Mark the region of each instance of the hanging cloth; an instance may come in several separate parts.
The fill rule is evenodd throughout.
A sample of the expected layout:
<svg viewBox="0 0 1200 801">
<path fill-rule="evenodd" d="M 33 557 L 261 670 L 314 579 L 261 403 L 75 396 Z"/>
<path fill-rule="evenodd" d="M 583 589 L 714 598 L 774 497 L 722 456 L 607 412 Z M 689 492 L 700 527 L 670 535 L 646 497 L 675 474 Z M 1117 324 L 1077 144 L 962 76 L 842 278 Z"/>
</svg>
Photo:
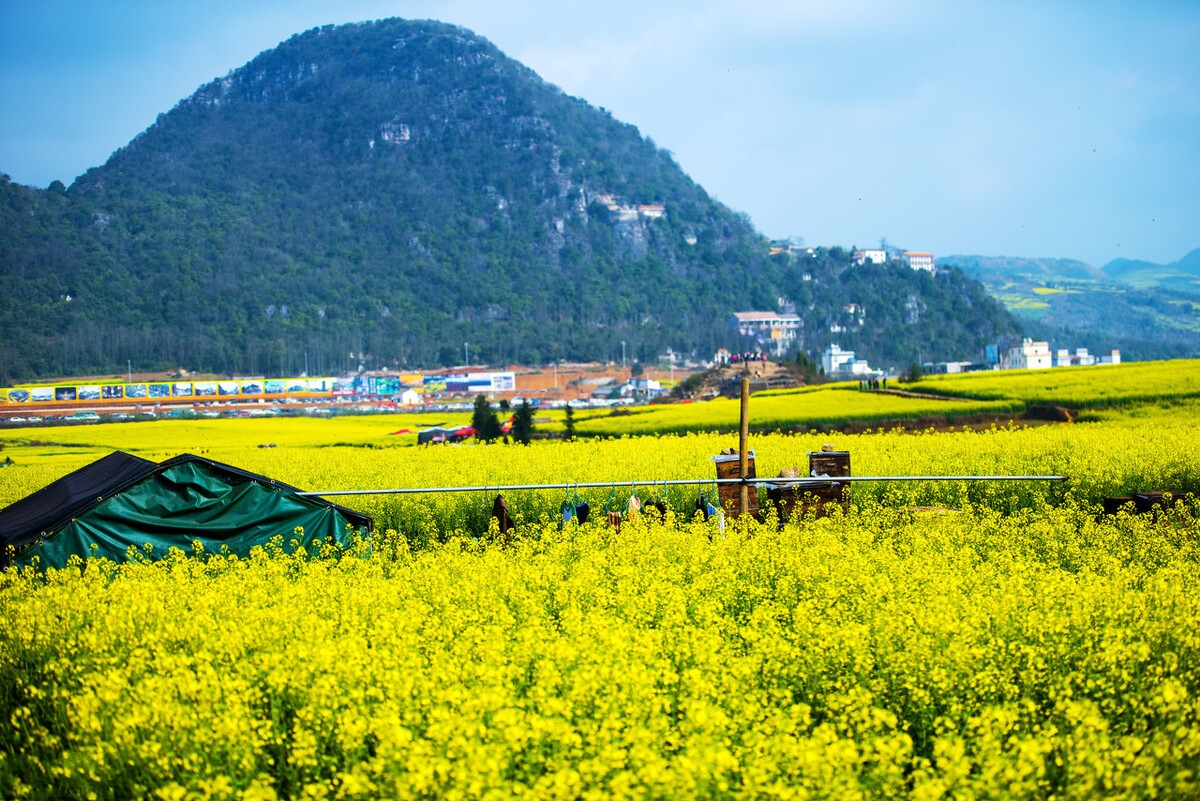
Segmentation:
<svg viewBox="0 0 1200 801">
<path fill-rule="evenodd" d="M 612 528 L 619 533 L 622 517 L 621 511 L 618 509 L 619 503 L 616 496 L 615 487 L 612 487 L 609 498 L 605 502 L 604 509 L 606 514 L 608 526 Z"/>
<path fill-rule="evenodd" d="M 653 489 L 653 499 L 646 502 L 645 507 L 649 510 L 653 510 L 655 513 L 659 522 L 664 522 L 669 507 L 668 498 L 664 491 L 656 485 Z"/>
<path fill-rule="evenodd" d="M 636 496 L 636 489 L 631 494 L 626 505 L 626 516 L 629 522 L 636 522 L 640 515 L 640 510 L 642 506 L 642 501 Z"/>
<path fill-rule="evenodd" d="M 560 521 L 560 529 L 565 528 L 571 521 L 575 519 L 575 505 L 570 496 L 570 492 L 566 491 L 566 496 L 560 507 L 561 520 Z"/>
<path fill-rule="evenodd" d="M 499 523 L 499 530 L 504 539 L 506 545 L 509 541 L 509 532 L 515 527 L 511 517 L 507 501 L 498 493 L 493 503 L 492 508 L 491 517 L 497 519 Z"/>
<path fill-rule="evenodd" d="M 590 514 L 590 507 L 589 503 L 578 495 L 577 491 L 574 487 L 572 490 L 573 495 L 574 513 L 576 520 L 581 524 L 586 523 Z"/>
</svg>

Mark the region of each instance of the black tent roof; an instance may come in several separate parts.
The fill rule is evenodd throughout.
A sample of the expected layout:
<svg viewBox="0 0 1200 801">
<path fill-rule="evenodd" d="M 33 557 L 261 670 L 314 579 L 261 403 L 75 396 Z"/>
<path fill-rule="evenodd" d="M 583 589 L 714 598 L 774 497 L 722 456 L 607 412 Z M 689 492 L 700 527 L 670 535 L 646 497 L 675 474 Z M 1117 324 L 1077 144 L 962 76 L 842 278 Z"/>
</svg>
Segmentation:
<svg viewBox="0 0 1200 801">
<path fill-rule="evenodd" d="M 0 510 L 0 563 L 4 563 L 10 546 L 19 550 L 66 521 L 77 516 L 105 498 L 153 473 L 158 466 L 155 462 L 118 451 L 69 474 L 26 497 Z"/>
<path fill-rule="evenodd" d="M 117 451 L 69 474 L 36 492 L 0 510 L 0 565 L 9 564 L 10 547 L 17 552 L 82 515 L 106 500 L 169 468 L 188 463 L 200 463 L 232 483 L 253 482 L 288 492 L 300 492 L 298 488 L 270 478 L 198 456 L 186 454 L 158 463 Z M 351 525 L 373 530 L 371 517 L 313 496 L 310 501 L 338 510 Z"/>
</svg>

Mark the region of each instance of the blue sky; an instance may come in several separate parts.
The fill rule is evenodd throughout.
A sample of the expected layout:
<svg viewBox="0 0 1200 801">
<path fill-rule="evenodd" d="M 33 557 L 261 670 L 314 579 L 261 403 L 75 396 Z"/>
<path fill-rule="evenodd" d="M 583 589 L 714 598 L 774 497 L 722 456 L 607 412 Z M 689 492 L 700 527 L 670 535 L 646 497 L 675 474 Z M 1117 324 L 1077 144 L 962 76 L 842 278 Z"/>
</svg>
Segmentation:
<svg viewBox="0 0 1200 801">
<path fill-rule="evenodd" d="M 1170 263 L 1200 244 L 1200 2 L 1023 2 L 823 0 L 562 3 L 482 0 L 436 2 L 364 0 L 308 1 L 0 0 L 0 169 L 21 183 L 44 187 L 56 178 L 66 183 L 98 164 L 203 83 L 228 72 L 295 33 L 319 25 L 395 16 L 438 19 L 470 28 L 565 91 L 609 110 L 668 150 L 696 181 L 771 237 L 800 236 L 810 245 L 876 246 L 882 237 L 903 248 L 965 254 L 1077 258 L 1098 266 L 1119 257 Z"/>
</svg>

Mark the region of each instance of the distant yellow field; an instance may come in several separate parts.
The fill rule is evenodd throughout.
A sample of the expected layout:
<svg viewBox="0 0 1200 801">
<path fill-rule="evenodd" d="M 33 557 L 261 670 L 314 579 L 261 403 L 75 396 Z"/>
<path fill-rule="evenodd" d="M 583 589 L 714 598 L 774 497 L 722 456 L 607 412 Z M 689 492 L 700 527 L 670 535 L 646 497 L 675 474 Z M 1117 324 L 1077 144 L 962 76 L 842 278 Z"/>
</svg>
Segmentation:
<svg viewBox="0 0 1200 801">
<path fill-rule="evenodd" d="M 935 415 L 949 418 L 988 414 L 1002 414 L 1022 411 L 1023 404 L 1005 399 L 991 399 L 986 401 L 919 398 L 858 391 L 856 385 L 838 384 L 754 394 L 751 403 L 751 425 L 756 430 L 792 429 L 836 425 L 847 422 L 912 421 Z M 703 402 L 643 407 L 591 416 L 576 427 L 580 434 L 617 436 L 625 434 L 681 433 L 694 431 L 733 430 L 739 426 L 740 400 L 719 398 Z"/>
<path fill-rule="evenodd" d="M 1006 399 L 1023 403 L 1056 403 L 1072 408 L 1092 408 L 1119 404 L 1200 397 L 1200 360 L 1176 360 L 1161 362 L 1138 362 L 1116 365 L 988 372 L 956 375 L 930 376 L 922 379 L 914 389 L 957 397 L 990 400 Z"/>
</svg>

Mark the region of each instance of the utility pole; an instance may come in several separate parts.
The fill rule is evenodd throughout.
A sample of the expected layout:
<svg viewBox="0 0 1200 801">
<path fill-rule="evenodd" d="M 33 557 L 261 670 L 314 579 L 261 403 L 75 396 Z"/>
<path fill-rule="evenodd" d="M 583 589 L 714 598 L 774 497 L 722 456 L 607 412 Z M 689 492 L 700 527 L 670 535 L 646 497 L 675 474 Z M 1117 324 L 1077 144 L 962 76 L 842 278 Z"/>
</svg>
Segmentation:
<svg viewBox="0 0 1200 801">
<path fill-rule="evenodd" d="M 624 368 L 626 365 L 626 342 L 621 340 L 622 352 L 622 367 Z"/>
<path fill-rule="evenodd" d="M 469 358 L 468 343 L 464 342 L 464 358 L 465 362 L 469 367 Z"/>
<path fill-rule="evenodd" d="M 739 476 L 743 481 L 740 486 L 739 509 L 740 517 L 748 516 L 750 485 L 743 480 L 749 477 L 748 466 L 748 412 L 750 393 L 750 383 L 748 378 L 742 378 L 740 384 L 741 395 L 740 406 L 739 449 Z"/>
<path fill-rule="evenodd" d="M 557 364 L 557 359 L 555 359 L 553 363 L 554 371 L 554 389 L 558 389 L 559 385 L 558 379 Z"/>
<path fill-rule="evenodd" d="M 132 383 L 131 370 L 131 360 L 127 360 L 127 366 L 128 370 L 127 375 L 127 383 Z"/>
</svg>

